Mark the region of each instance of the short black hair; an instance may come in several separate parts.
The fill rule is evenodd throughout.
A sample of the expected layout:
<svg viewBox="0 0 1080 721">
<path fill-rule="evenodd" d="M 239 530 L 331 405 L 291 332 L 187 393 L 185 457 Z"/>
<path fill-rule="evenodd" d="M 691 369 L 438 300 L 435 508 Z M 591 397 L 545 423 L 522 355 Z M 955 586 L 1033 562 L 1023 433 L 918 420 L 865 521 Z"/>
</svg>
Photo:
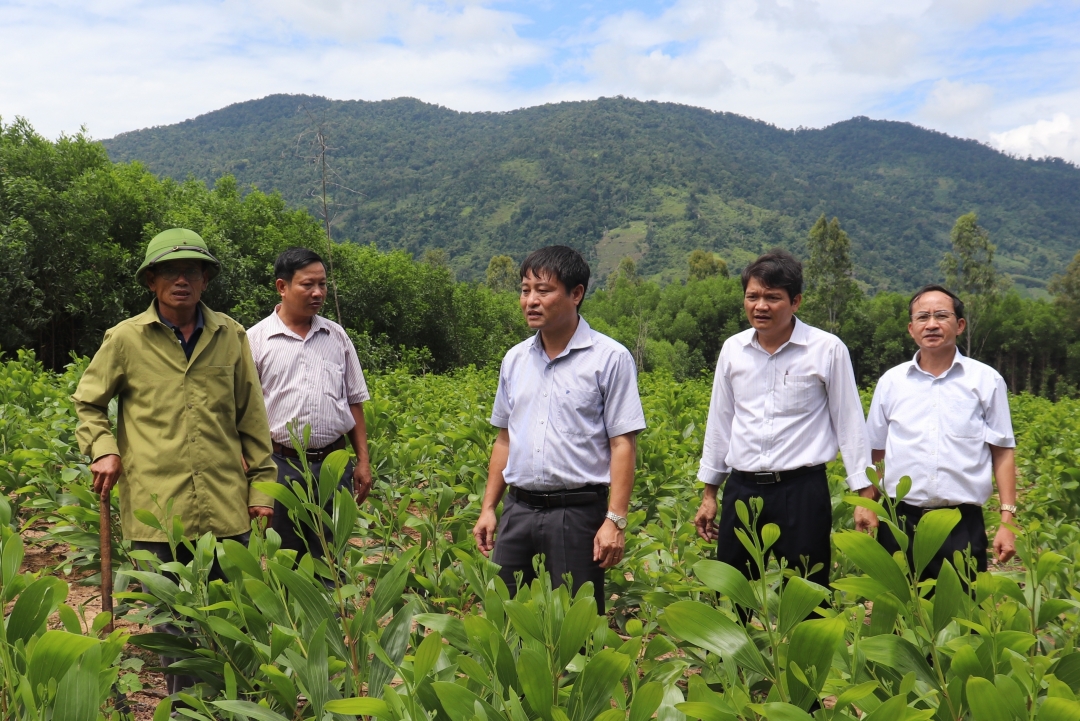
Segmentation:
<svg viewBox="0 0 1080 721">
<path fill-rule="evenodd" d="M 908 305 L 909 317 L 912 315 L 913 305 L 918 299 L 922 295 L 928 292 L 940 292 L 950 297 L 952 300 L 954 312 L 958 320 L 964 319 L 964 302 L 953 292 L 942 285 L 934 284 L 930 284 L 919 289 L 911 298 Z"/>
<path fill-rule="evenodd" d="M 580 284 L 587 292 L 591 273 L 590 268 L 579 251 L 566 246 L 555 245 L 545 247 L 531 253 L 523 262 L 520 268 L 520 278 L 524 279 L 527 275 L 531 274 L 538 278 L 542 276 L 549 276 L 562 283 L 568 294 Z"/>
<path fill-rule="evenodd" d="M 777 288 L 784 289 L 787 293 L 791 302 L 802 293 L 803 284 L 802 263 L 786 250 L 775 248 L 766 254 L 762 255 L 744 269 L 741 275 L 742 288 L 745 292 L 751 278 L 756 278 L 767 288 Z"/>
<path fill-rule="evenodd" d="M 276 259 L 274 268 L 275 278 L 291 283 L 296 271 L 316 262 L 322 263 L 325 270 L 325 263 L 319 254 L 306 248 L 295 247 L 284 250 Z"/>
</svg>

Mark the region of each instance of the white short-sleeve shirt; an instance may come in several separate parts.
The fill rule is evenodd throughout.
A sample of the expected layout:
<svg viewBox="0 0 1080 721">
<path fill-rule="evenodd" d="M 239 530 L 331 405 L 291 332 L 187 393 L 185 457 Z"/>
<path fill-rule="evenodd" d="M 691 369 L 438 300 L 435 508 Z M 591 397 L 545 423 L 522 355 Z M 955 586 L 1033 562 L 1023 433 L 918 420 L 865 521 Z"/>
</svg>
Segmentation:
<svg viewBox="0 0 1080 721">
<path fill-rule="evenodd" d="M 578 327 L 564 351 L 550 360 L 537 334 L 510 349 L 502 363 L 491 419 L 493 426 L 508 429 L 510 437 L 509 459 L 504 474 L 505 483 L 528 491 L 542 492 L 572 489 L 589 484 L 610 484 L 610 437 L 643 430 L 646 426 L 638 391 L 635 362 L 628 350 L 612 339 L 592 329 L 584 319 L 579 317 Z"/>
<path fill-rule="evenodd" d="M 904 500 L 913 505 L 927 508 L 964 504 L 983 505 L 992 493 L 992 461 L 990 446 L 1015 447 L 1006 386 L 1001 376 L 990 366 L 964 356 L 957 350 L 951 367 L 936 378 L 918 366 L 918 352 L 915 359 L 892 368 L 883 375 L 876 388 L 867 423 L 872 448 L 885 451 L 885 490 L 893 498 L 900 478 L 910 476 L 913 486 Z"/>
</svg>

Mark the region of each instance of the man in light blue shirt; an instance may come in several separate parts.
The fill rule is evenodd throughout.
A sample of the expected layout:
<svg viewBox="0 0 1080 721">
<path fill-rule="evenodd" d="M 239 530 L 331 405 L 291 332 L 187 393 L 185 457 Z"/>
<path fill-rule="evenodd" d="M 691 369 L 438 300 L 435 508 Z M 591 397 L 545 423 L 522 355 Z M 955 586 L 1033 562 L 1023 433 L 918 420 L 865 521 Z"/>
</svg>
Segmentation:
<svg viewBox="0 0 1080 721">
<path fill-rule="evenodd" d="M 585 582 L 592 582 L 599 613 L 604 613 L 604 570 L 622 561 L 629 500 L 633 486 L 637 433 L 645 427 L 633 358 L 626 348 L 594 330 L 577 314 L 589 281 L 590 269 L 579 252 L 564 246 L 551 246 L 532 253 L 521 266 L 521 306 L 529 326 L 539 332 L 510 350 L 503 361 L 490 423 L 501 429 L 494 444 L 480 517 L 473 531 L 480 550 L 502 566 L 500 574 L 513 595 L 516 591 L 515 573 L 522 572 L 525 585 L 534 577 L 533 558 L 541 553 L 554 584 L 560 584 L 564 573 L 572 574 L 574 592 Z M 509 490 L 499 522 L 494 513 L 508 486 Z"/>
</svg>

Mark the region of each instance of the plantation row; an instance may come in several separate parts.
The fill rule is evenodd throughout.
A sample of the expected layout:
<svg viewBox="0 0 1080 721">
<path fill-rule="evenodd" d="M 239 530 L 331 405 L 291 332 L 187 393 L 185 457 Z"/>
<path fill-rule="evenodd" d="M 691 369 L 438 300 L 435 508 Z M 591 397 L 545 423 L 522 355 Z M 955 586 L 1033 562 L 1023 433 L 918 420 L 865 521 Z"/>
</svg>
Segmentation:
<svg viewBox="0 0 1080 721">
<path fill-rule="evenodd" d="M 69 400 L 83 363 L 57 377 L 23 352 L 0 367 L 0 585 L 6 616 L 0 646 L 0 717 L 7 719 L 127 718 L 117 690 L 138 686 L 125 669 L 134 647 L 183 659 L 173 668 L 202 677 L 201 696 L 182 696 L 189 709 L 162 703 L 154 716 L 204 719 L 404 719 L 547 721 L 678 719 L 870 719 L 1080 720 L 1080 653 L 1075 649 L 1080 617 L 1080 527 L 1080 402 L 1016 396 L 1012 399 L 1021 475 L 1019 565 L 975 576 L 961 559 L 944 569 L 934 589 L 912 582 L 955 520 L 953 510 L 927 513 L 913 539 L 916 569 L 889 555 L 868 536 L 854 532 L 840 467 L 830 468 L 836 533 L 831 589 L 793 578 L 781 585 L 781 570 L 772 565 L 756 583 L 711 558 L 691 525 L 701 488 L 694 480 L 709 395 L 708 383 L 645 373 L 639 382 L 649 428 L 640 435 L 638 472 L 623 564 L 607 575 L 608 617 L 598 617 L 589 587 L 572 597 L 543 578 L 511 599 L 492 564 L 477 552 L 470 531 L 478 516 L 493 430 L 487 421 L 496 384 L 495 372 L 470 370 L 417 377 L 399 371 L 369 378 L 374 399 L 365 404 L 376 488 L 363 507 L 339 492 L 332 516 L 323 518 L 304 488 L 273 490 L 303 524 L 328 523 L 335 531 L 325 563 L 280 550 L 275 533 L 253 534 L 249 547 L 203 538 L 191 542 L 195 560 L 186 567 L 137 556 L 118 541 L 114 545 L 116 614 L 145 628 L 170 620 L 184 629 L 184 636 L 102 631 L 109 619 L 66 604 L 70 583 L 98 583 L 98 504 L 73 438 L 75 419 Z M 21 573 L 28 529 L 45 531 L 34 543 L 66 543 L 71 550 L 56 569 Z M 345 460 L 344 450 L 327 460 L 320 483 L 332 487 Z M 751 541 L 758 562 L 777 533 L 768 525 Z M 158 522 L 174 544 L 186 543 L 164 508 Z M 206 582 L 215 555 L 229 580 Z"/>
</svg>

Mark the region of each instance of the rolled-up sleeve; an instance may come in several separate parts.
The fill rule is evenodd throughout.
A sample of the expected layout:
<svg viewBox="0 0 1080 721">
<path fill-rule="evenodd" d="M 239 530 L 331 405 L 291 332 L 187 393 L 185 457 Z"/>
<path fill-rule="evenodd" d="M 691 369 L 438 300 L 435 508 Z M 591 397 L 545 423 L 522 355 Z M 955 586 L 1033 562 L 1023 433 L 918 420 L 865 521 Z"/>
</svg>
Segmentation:
<svg viewBox="0 0 1080 721">
<path fill-rule="evenodd" d="M 72 397 L 78 420 L 76 436 L 81 452 L 95 461 L 105 455 L 119 455 L 117 440 L 113 433 L 108 413 L 109 402 L 123 389 L 125 381 L 125 366 L 121 349 L 110 331 L 105 334 L 103 342 L 86 369 Z"/>
<path fill-rule="evenodd" d="M 994 385 L 988 401 L 984 407 L 985 425 L 984 439 L 986 443 L 999 447 L 1012 448 L 1016 446 L 1011 420 L 1011 414 L 1008 402 L 1007 388 L 1003 379 L 998 375 L 994 380 Z"/>
<path fill-rule="evenodd" d="M 625 351 L 612 355 L 606 378 L 604 397 L 604 420 L 607 434 L 610 438 L 645 429 L 646 425 L 638 388 L 636 365 L 630 353 Z"/>
<path fill-rule="evenodd" d="M 847 475 L 846 481 L 851 491 L 859 490 L 871 485 L 865 470 L 872 465 L 866 420 L 863 415 L 862 406 L 847 347 L 838 342 L 834 348 L 827 378 L 827 389 L 829 410 Z"/>
<path fill-rule="evenodd" d="M 722 350 L 717 363 L 707 419 L 702 456 L 697 478 L 707 485 L 720 485 L 725 481 L 731 470 L 726 461 L 730 445 L 734 412 L 734 396 L 729 378 L 727 374 L 725 354 Z"/>
</svg>

